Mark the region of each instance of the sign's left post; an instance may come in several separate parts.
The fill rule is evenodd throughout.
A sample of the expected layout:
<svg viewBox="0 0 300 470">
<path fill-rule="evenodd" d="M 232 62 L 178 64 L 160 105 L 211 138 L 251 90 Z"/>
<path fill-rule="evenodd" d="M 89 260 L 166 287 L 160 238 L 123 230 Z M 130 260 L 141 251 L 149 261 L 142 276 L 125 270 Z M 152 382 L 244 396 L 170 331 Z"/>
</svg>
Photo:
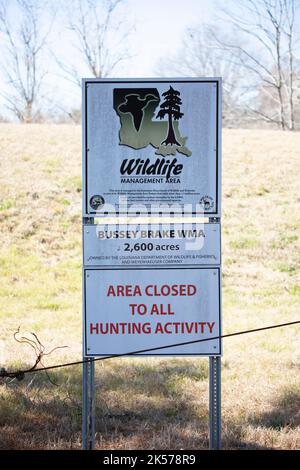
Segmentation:
<svg viewBox="0 0 300 470">
<path fill-rule="evenodd" d="M 93 450 L 95 442 L 95 400 L 94 396 L 95 380 L 95 363 L 93 359 L 85 356 L 84 339 L 83 341 L 83 363 L 82 386 L 82 401 L 83 405 L 82 410 L 82 446 L 83 450 Z M 87 225 L 93 225 L 95 219 L 91 218 L 84 218 L 83 222 Z M 83 281 L 85 277 L 85 274 L 83 270 Z M 83 303 L 85 302 L 84 293 L 83 295 Z M 84 313 L 84 304 L 82 310 Z"/>
<path fill-rule="evenodd" d="M 82 343 L 83 344 L 82 357 L 83 361 L 82 386 L 82 446 L 83 450 L 91 450 L 94 448 L 95 434 L 95 411 L 94 388 L 94 378 L 95 364 L 93 358 L 87 358 L 85 354 L 84 339 Z M 83 194 L 85 194 L 85 174 L 86 170 L 85 165 L 85 155 L 88 150 L 86 147 L 86 134 L 87 130 L 86 125 L 86 101 L 87 87 L 83 83 L 82 90 L 82 163 L 82 168 Z M 87 225 L 93 225 L 95 219 L 84 217 L 84 209 L 83 212 L 82 226 Z M 83 290 L 83 306 L 82 311 L 84 315 L 84 304 L 85 300 L 84 295 L 84 288 Z M 82 278 L 84 283 L 85 274 L 83 269 Z"/>
</svg>

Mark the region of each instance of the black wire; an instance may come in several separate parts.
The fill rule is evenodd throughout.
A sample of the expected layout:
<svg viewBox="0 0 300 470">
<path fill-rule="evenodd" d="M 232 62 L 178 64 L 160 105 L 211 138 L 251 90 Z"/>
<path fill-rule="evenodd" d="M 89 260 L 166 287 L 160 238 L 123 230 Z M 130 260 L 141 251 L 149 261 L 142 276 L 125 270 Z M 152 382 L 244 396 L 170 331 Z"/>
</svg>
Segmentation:
<svg viewBox="0 0 300 470">
<path fill-rule="evenodd" d="M 35 369 L 22 370 L 14 372 L 7 372 L 4 368 L 0 372 L 0 377 L 4 377 L 17 378 L 21 379 L 25 377 L 23 376 L 28 373 L 35 373 L 35 372 L 52 370 L 60 368 L 73 366 L 81 364 L 88 363 L 126 356 L 138 355 L 144 353 L 175 347 L 193 344 L 236 336 L 268 330 L 298 324 L 300 323 L 300 320 L 297 321 L 263 327 L 254 329 L 231 333 L 225 335 L 221 335 L 213 337 L 189 341 L 187 342 L 175 343 L 168 345 L 151 348 L 144 349 L 120 354 L 109 355 L 104 357 L 94 358 L 88 358 L 84 360 L 49 366 L 41 368 Z"/>
</svg>

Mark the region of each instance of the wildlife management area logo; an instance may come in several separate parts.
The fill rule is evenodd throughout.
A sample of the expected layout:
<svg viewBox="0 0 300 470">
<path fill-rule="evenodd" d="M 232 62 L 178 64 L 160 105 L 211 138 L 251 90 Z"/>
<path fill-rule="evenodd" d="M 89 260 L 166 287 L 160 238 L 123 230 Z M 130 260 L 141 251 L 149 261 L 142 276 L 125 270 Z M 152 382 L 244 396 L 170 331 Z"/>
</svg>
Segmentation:
<svg viewBox="0 0 300 470">
<path fill-rule="evenodd" d="M 186 156 L 191 156 L 192 152 L 185 146 L 187 137 L 182 137 L 179 128 L 179 120 L 185 115 L 181 111 L 182 101 L 180 97 L 180 92 L 175 90 L 170 86 L 168 90 L 162 94 L 162 101 L 157 88 L 127 88 L 123 89 L 119 88 L 114 89 L 114 109 L 119 117 L 121 125 L 119 133 L 120 145 L 124 145 L 136 149 L 141 149 L 151 145 L 156 149 L 155 154 L 164 156 L 174 155 L 178 152 Z"/>
</svg>

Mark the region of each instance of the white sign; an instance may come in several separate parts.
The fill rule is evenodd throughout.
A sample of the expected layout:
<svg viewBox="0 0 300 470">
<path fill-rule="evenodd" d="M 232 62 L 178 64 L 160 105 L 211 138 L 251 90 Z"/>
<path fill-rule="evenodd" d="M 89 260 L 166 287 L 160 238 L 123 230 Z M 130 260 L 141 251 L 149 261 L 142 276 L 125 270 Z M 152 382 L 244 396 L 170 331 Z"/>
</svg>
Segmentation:
<svg viewBox="0 0 300 470">
<path fill-rule="evenodd" d="M 204 267 L 203 268 L 151 269 L 144 268 L 126 269 L 85 269 L 84 274 L 84 312 L 85 356 L 101 356 L 121 354 L 179 343 L 214 337 L 221 335 L 220 304 L 220 267 Z M 145 355 L 181 355 L 221 355 L 221 339 L 208 341 L 145 353 Z"/>
<path fill-rule="evenodd" d="M 172 210 L 183 210 L 187 213 L 205 214 L 210 217 L 220 217 L 221 102 L 221 80 L 217 78 L 197 78 L 193 79 L 141 79 L 137 80 L 97 79 L 87 79 L 83 81 L 83 209 L 85 217 L 93 217 L 99 213 L 116 214 L 134 210 L 152 214 Z"/>
<path fill-rule="evenodd" d="M 172 226 L 165 228 L 161 226 L 146 228 L 137 228 L 112 226 L 85 225 L 83 229 L 83 243 L 84 263 L 85 267 L 94 266 L 110 266 L 114 267 L 139 266 L 174 266 L 205 265 L 220 265 L 220 224 L 187 224 L 189 225 Z"/>
</svg>

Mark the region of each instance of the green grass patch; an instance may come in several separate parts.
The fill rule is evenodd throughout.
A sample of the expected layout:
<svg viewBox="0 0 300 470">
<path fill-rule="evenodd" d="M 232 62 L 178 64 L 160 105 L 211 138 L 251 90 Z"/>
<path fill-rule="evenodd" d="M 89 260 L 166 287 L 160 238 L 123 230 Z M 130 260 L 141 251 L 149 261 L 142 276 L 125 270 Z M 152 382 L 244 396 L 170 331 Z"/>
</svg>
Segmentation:
<svg viewBox="0 0 300 470">
<path fill-rule="evenodd" d="M 0 211 L 8 210 L 9 209 L 13 207 L 14 206 L 14 202 L 10 199 L 5 199 L 7 200 L 2 200 L 0 203 Z"/>
<path fill-rule="evenodd" d="M 39 301 L 37 304 L 37 307 L 41 309 L 56 311 L 58 311 L 61 307 L 59 303 L 53 302 L 43 302 Z"/>
<path fill-rule="evenodd" d="M 294 296 L 299 296 L 300 294 L 300 285 L 298 284 L 294 285 L 289 288 L 289 293 Z"/>
<path fill-rule="evenodd" d="M 274 249 L 282 249 L 298 241 L 299 237 L 300 236 L 293 234 L 295 235 L 283 235 L 278 239 L 271 242 L 271 248 Z"/>
<path fill-rule="evenodd" d="M 75 190 L 77 192 L 81 192 L 82 190 L 82 180 L 80 176 L 73 176 L 66 178 L 63 182 L 63 186 L 67 189 L 71 190 Z"/>
<path fill-rule="evenodd" d="M 68 199 L 64 198 L 59 198 L 57 201 L 58 203 L 63 205 L 66 206 L 70 206 L 71 204 L 71 203 Z"/>
<path fill-rule="evenodd" d="M 270 190 L 264 186 L 262 184 L 258 189 L 256 193 L 259 196 L 263 196 L 271 192 L 270 191 Z"/>
<path fill-rule="evenodd" d="M 277 263 L 274 268 L 280 272 L 284 273 L 293 274 L 296 270 L 296 268 L 290 264 L 285 263 L 281 262 L 282 263 Z"/>
<path fill-rule="evenodd" d="M 239 239 L 230 241 L 230 247 L 233 249 L 253 249 L 259 246 L 260 243 L 259 240 L 252 238 L 242 238 L 242 237 Z"/>
<path fill-rule="evenodd" d="M 57 170 L 58 170 L 59 164 L 59 162 L 55 159 L 44 160 L 44 167 L 46 171 L 47 172 L 51 173 Z"/>
</svg>

